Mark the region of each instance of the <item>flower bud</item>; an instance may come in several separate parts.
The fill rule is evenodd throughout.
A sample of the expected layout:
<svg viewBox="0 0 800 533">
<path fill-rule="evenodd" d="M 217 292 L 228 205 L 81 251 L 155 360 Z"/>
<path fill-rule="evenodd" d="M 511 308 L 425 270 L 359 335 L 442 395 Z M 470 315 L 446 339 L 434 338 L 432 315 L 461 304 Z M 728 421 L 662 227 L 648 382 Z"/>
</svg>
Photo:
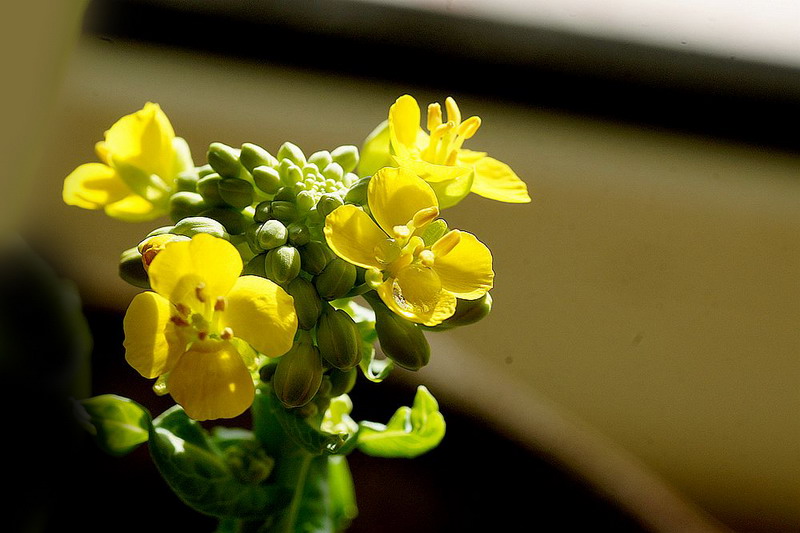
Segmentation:
<svg viewBox="0 0 800 533">
<path fill-rule="evenodd" d="M 253 275 L 265 278 L 267 277 L 265 267 L 267 253 L 262 253 L 257 255 L 256 255 L 247 262 L 243 269 L 242 275 Z"/>
<path fill-rule="evenodd" d="M 288 240 L 294 247 L 302 246 L 310 242 L 310 230 L 305 224 L 298 222 L 293 222 L 287 226 L 288 234 Z"/>
<path fill-rule="evenodd" d="M 331 152 L 332 159 L 341 166 L 345 173 L 354 171 L 357 166 L 359 161 L 359 152 L 357 147 L 352 145 L 344 145 L 338 147 Z"/>
<path fill-rule="evenodd" d="M 293 187 L 298 182 L 303 180 L 303 177 L 301 168 L 289 159 L 282 159 L 278 165 L 278 169 L 282 184 L 289 187 Z"/>
<path fill-rule="evenodd" d="M 455 311 L 453 315 L 434 328 L 448 329 L 451 327 L 455 327 L 467 325 L 475 323 L 486 317 L 490 313 L 492 306 L 492 299 L 488 291 L 483 297 L 473 300 L 458 299 Z"/>
<path fill-rule="evenodd" d="M 317 210 L 325 217 L 338 207 L 344 204 L 341 197 L 333 193 L 323 193 L 317 203 Z"/>
<path fill-rule="evenodd" d="M 287 159 L 294 163 L 297 167 L 301 167 L 306 164 L 306 159 L 301 149 L 296 145 L 287 141 L 278 149 L 277 158 L 280 161 Z"/>
<path fill-rule="evenodd" d="M 322 310 L 322 302 L 313 284 L 304 278 L 298 276 L 291 281 L 287 287 L 287 292 L 293 297 L 294 301 L 295 311 L 297 315 L 299 328 L 309 330 L 315 326 Z"/>
<path fill-rule="evenodd" d="M 365 205 L 367 202 L 367 193 L 370 177 L 364 177 L 355 182 L 349 189 L 345 195 L 344 199 L 345 203 L 350 204 Z"/>
<path fill-rule="evenodd" d="M 242 168 L 239 158 L 239 150 L 219 142 L 214 142 L 210 144 L 207 153 L 207 159 L 208 163 L 220 176 L 230 178 L 236 178 L 240 175 Z"/>
<path fill-rule="evenodd" d="M 305 272 L 314 275 L 320 274 L 324 269 L 332 257 L 326 245 L 317 241 L 311 241 L 299 248 L 302 261 L 302 267 Z"/>
<path fill-rule="evenodd" d="M 332 156 L 330 152 L 326 150 L 323 150 L 316 152 L 309 156 L 307 162 L 315 165 L 318 169 L 322 169 L 329 165 L 333 160 Z"/>
<path fill-rule="evenodd" d="M 408 370 L 417 370 L 428 364 L 430 357 L 430 347 L 422 329 L 415 324 L 396 314 L 387 307 L 374 292 L 365 295 L 375 312 L 375 330 L 383 353 L 397 365 Z"/>
<path fill-rule="evenodd" d="M 265 264 L 266 277 L 280 285 L 283 285 L 297 277 L 299 273 L 301 265 L 300 255 L 297 249 L 291 246 L 284 245 L 270 250 L 267 254 Z"/>
<path fill-rule="evenodd" d="M 223 225 L 218 221 L 208 217 L 199 216 L 185 218 L 177 222 L 173 228 L 172 233 L 189 237 L 193 236 L 200 233 L 207 233 L 213 236 L 229 240 L 230 236 Z"/>
<path fill-rule="evenodd" d="M 262 223 L 272 218 L 271 213 L 271 201 L 266 200 L 261 202 L 256 205 L 254 211 L 253 218 L 255 222 Z"/>
<path fill-rule="evenodd" d="M 201 178 L 207 176 L 207 175 L 215 173 L 214 169 L 210 166 L 210 165 L 206 164 L 195 168 L 196 169 L 198 178 Z"/>
<path fill-rule="evenodd" d="M 269 250 L 286 244 L 288 236 L 288 232 L 286 226 L 278 220 L 272 219 L 264 222 L 260 227 L 256 233 L 257 244 L 264 250 Z"/>
<path fill-rule="evenodd" d="M 275 194 L 281 186 L 281 180 L 279 172 L 274 168 L 264 165 L 255 167 L 251 172 L 254 182 L 259 189 L 268 194 Z"/>
<path fill-rule="evenodd" d="M 314 283 L 320 296 L 324 299 L 331 300 L 340 298 L 346 295 L 353 287 L 356 277 L 356 273 L 355 266 L 344 260 L 338 257 L 334 257 L 314 279 Z"/>
<path fill-rule="evenodd" d="M 297 219 L 298 217 L 297 209 L 294 203 L 290 201 L 285 201 L 275 200 L 271 202 L 270 211 L 270 216 L 287 224 Z"/>
<path fill-rule="evenodd" d="M 179 173 L 176 177 L 175 182 L 177 191 L 196 192 L 196 185 L 199 178 L 196 170 L 190 170 Z"/>
<path fill-rule="evenodd" d="M 220 194 L 219 189 L 219 184 L 222 179 L 218 173 L 212 173 L 199 179 L 196 186 L 197 191 L 203 198 L 206 204 L 210 206 L 216 206 L 225 205 L 225 201 Z"/>
<path fill-rule="evenodd" d="M 253 186 L 247 181 L 236 178 L 223 178 L 218 183 L 218 191 L 220 196 L 225 203 L 235 208 L 240 209 L 248 206 L 252 203 L 254 195 Z"/>
<path fill-rule="evenodd" d="M 241 147 L 239 155 L 239 163 L 250 172 L 253 173 L 254 169 L 260 166 L 274 167 L 278 165 L 278 160 L 262 147 L 252 143 L 244 143 Z"/>
<path fill-rule="evenodd" d="M 345 173 L 340 164 L 336 162 L 332 162 L 322 169 L 321 173 L 325 179 L 331 179 L 337 182 L 340 182 Z"/>
<path fill-rule="evenodd" d="M 244 233 L 248 225 L 252 220 L 241 210 L 229 207 L 214 207 L 201 212 L 198 216 L 211 218 L 221 223 L 229 235 L 239 235 Z"/>
<path fill-rule="evenodd" d="M 355 367 L 361 361 L 361 338 L 356 324 L 349 314 L 343 310 L 334 308 L 329 304 L 325 304 L 317 324 L 317 343 L 321 356 L 332 366 L 341 370 L 348 370 Z"/>
<path fill-rule="evenodd" d="M 309 191 L 301 191 L 297 193 L 295 200 L 296 208 L 300 214 L 305 214 L 315 206 L 316 201 L 313 193 Z"/>
<path fill-rule="evenodd" d="M 347 370 L 340 370 L 336 368 L 332 368 L 328 373 L 331 385 L 330 396 L 335 397 L 349 393 L 355 385 L 358 373 L 357 367 Z"/>
<path fill-rule="evenodd" d="M 169 208 L 170 218 L 175 222 L 188 217 L 196 216 L 202 211 L 208 208 L 203 197 L 196 192 L 180 191 L 175 193 L 170 197 L 169 204 Z"/>
<path fill-rule="evenodd" d="M 118 271 L 121 279 L 134 286 L 145 289 L 150 289 L 149 279 L 142 261 L 142 256 L 136 246 L 125 251 L 120 255 Z"/>
<path fill-rule="evenodd" d="M 322 381 L 323 371 L 322 361 L 317 347 L 312 344 L 310 338 L 306 335 L 301 335 L 288 352 L 280 357 L 271 380 L 273 388 L 278 398 L 286 407 L 293 408 L 304 406 L 313 399 L 320 387 Z"/>
</svg>

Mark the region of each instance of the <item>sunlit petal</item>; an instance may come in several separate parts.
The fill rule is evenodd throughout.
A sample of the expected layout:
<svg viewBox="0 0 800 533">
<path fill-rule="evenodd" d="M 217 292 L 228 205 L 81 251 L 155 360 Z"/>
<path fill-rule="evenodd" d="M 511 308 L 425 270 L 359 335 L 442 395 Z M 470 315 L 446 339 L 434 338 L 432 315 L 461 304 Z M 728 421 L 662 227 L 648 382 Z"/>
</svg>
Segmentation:
<svg viewBox="0 0 800 533">
<path fill-rule="evenodd" d="M 380 170 L 370 180 L 368 190 L 368 203 L 373 216 L 383 230 L 392 237 L 394 227 L 407 224 L 414 216 L 420 210 L 439 206 L 435 193 L 427 183 L 408 169 L 388 167 Z"/>
<path fill-rule="evenodd" d="M 475 174 L 472 186 L 472 192 L 487 198 L 509 203 L 527 203 L 531 201 L 526 185 L 513 171 L 508 165 L 490 157 L 482 157 L 474 163 Z"/>
<path fill-rule="evenodd" d="M 421 128 L 419 123 L 421 118 L 419 105 L 413 97 L 409 95 L 403 95 L 395 101 L 395 102 L 390 108 L 388 119 L 392 138 L 394 142 L 407 147 L 414 147 L 416 143 L 418 132 Z"/>
<path fill-rule="evenodd" d="M 142 222 L 152 220 L 166 214 L 166 213 L 155 208 L 152 203 L 135 194 L 130 194 L 121 199 L 105 206 L 105 213 L 110 217 L 128 222 Z"/>
<path fill-rule="evenodd" d="M 280 356 L 288 351 L 292 344 L 297 327 L 297 318 L 292 297 L 278 285 L 264 278 L 249 275 L 240 277 L 226 297 L 225 309 L 221 316 L 224 326 L 230 327 L 236 337 L 246 341 L 255 349 L 270 357 Z"/>
<path fill-rule="evenodd" d="M 428 268 L 413 264 L 400 271 L 397 277 L 388 279 L 378 287 L 377 292 L 386 305 L 397 314 L 411 321 L 428 325 L 435 325 L 449 317 L 455 312 L 456 298 L 442 289 L 441 282 L 435 272 Z"/>
<path fill-rule="evenodd" d="M 235 284 L 242 270 L 241 256 L 234 246 L 227 241 L 201 232 L 189 241 L 177 241 L 166 245 L 165 249 L 158 254 L 151 264 L 148 270 L 151 288 L 174 303 L 182 303 L 197 309 L 205 305 L 213 306 L 216 299 L 225 296 Z"/>
<path fill-rule="evenodd" d="M 171 123 L 158 104 L 147 103 L 141 110 L 123 117 L 116 122 L 105 134 L 104 150 L 116 159 L 141 168 L 150 173 L 166 177 L 170 175 L 174 167 L 174 150 L 172 142 L 175 136 Z"/>
<path fill-rule="evenodd" d="M 125 356 L 128 363 L 145 378 L 154 378 L 167 372 L 172 368 L 184 350 L 185 344 L 175 326 L 170 320 L 172 309 L 170 302 L 157 294 L 148 291 L 135 296 L 130 305 L 123 320 Z"/>
<path fill-rule="evenodd" d="M 196 420 L 205 420 L 236 417 L 249 408 L 253 401 L 255 389 L 252 378 L 240 356 L 233 345 L 226 341 L 210 341 L 194 343 L 180 359 L 168 376 L 167 383 L 170 393 L 177 403 L 181 405 L 189 416 Z"/>
<path fill-rule="evenodd" d="M 492 288 L 494 275 L 492 268 L 492 256 L 490 250 L 473 235 L 459 230 L 460 238 L 458 243 L 444 255 L 436 254 L 436 243 L 432 248 L 435 255 L 435 261 L 433 267 L 441 280 L 443 289 L 462 299 L 474 299 L 480 297 Z"/>
<path fill-rule="evenodd" d="M 63 200 L 66 204 L 88 209 L 99 209 L 109 204 L 120 200 L 130 194 L 130 190 L 111 167 L 101 163 L 87 163 L 79 166 L 67 176 L 64 182 L 62 194 Z"/>
<path fill-rule="evenodd" d="M 387 236 L 365 212 L 356 206 L 348 204 L 337 208 L 326 217 L 324 230 L 328 246 L 340 257 L 353 264 L 367 268 L 383 268 L 376 258 L 376 247 L 387 240 Z"/>
</svg>

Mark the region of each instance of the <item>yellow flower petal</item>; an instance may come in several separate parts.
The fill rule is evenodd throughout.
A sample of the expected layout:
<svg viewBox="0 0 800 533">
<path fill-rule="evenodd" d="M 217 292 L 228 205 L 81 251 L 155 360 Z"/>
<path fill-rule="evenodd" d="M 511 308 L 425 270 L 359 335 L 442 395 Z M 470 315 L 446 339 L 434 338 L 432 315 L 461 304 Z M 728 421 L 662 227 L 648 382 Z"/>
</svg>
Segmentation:
<svg viewBox="0 0 800 533">
<path fill-rule="evenodd" d="M 473 235 L 459 230 L 460 238 L 458 243 L 444 255 L 437 254 L 435 242 L 432 248 L 436 257 L 433 267 L 441 280 L 443 289 L 461 299 L 475 299 L 481 297 L 492 288 L 494 275 L 492 268 L 492 258 L 490 250 Z"/>
<path fill-rule="evenodd" d="M 120 179 L 112 168 L 101 163 L 88 163 L 79 166 L 65 178 L 62 194 L 63 200 L 66 204 L 88 209 L 99 209 L 109 204 L 122 199 L 131 193 L 126 184 Z"/>
<path fill-rule="evenodd" d="M 235 284 L 242 270 L 242 260 L 236 248 L 226 240 L 203 233 L 194 236 L 190 241 L 181 241 L 170 243 L 153 260 L 148 271 L 151 287 L 158 293 L 176 304 L 181 303 L 189 306 L 193 309 L 201 310 L 209 306 L 213 307 L 217 298 L 225 296 Z"/>
<path fill-rule="evenodd" d="M 409 95 L 403 95 L 390 107 L 388 120 L 392 137 L 395 145 L 399 143 L 400 145 L 408 148 L 415 147 L 417 139 L 418 132 L 421 128 L 419 123 L 421 118 L 419 105 L 413 97 Z"/>
<path fill-rule="evenodd" d="M 368 204 L 371 212 L 380 227 L 390 236 L 394 236 L 393 229 L 397 226 L 406 225 L 414 216 L 420 210 L 439 206 L 435 193 L 427 183 L 408 169 L 387 167 L 379 171 L 371 178 L 368 188 Z"/>
<path fill-rule="evenodd" d="M 252 378 L 235 347 L 230 342 L 209 340 L 192 344 L 189 350 L 181 357 L 167 378 L 167 384 L 171 395 L 184 409 L 188 416 L 196 420 L 205 420 L 236 417 L 249 408 L 253 401 L 255 389 Z"/>
<path fill-rule="evenodd" d="M 376 247 L 387 240 L 387 236 L 365 212 L 356 206 L 348 204 L 338 207 L 326 217 L 324 230 L 328 246 L 340 257 L 353 264 L 366 268 L 372 267 L 381 269 L 385 266 L 379 263 L 376 258 Z"/>
<path fill-rule="evenodd" d="M 172 309 L 170 302 L 157 294 L 148 291 L 135 296 L 130 305 L 123 320 L 125 356 L 128 363 L 145 378 L 154 378 L 170 371 L 184 350 L 186 345 L 176 327 L 170 320 Z"/>
<path fill-rule="evenodd" d="M 490 157 L 484 157 L 477 160 L 474 165 L 475 173 L 472 188 L 472 192 L 490 199 L 511 203 L 527 203 L 531 201 L 526 185 L 513 171 L 508 165 Z"/>
<path fill-rule="evenodd" d="M 247 341 L 253 348 L 270 357 L 281 356 L 290 349 L 297 329 L 297 318 L 292 297 L 276 284 L 264 278 L 249 275 L 240 277 L 227 295 L 225 308 L 221 317 L 224 327 L 230 327 L 235 337 Z"/>
<path fill-rule="evenodd" d="M 164 210 L 156 209 L 154 205 L 143 198 L 135 194 L 129 194 L 129 195 L 115 202 L 109 204 L 105 206 L 105 213 L 110 217 L 128 222 L 142 222 L 152 220 L 166 214 Z"/>
<path fill-rule="evenodd" d="M 454 314 L 457 298 L 442 289 L 441 281 L 433 270 L 417 264 L 413 264 L 399 271 L 396 278 L 390 278 L 378 287 L 377 292 L 386 305 L 395 313 L 409 320 L 431 326 L 436 325 Z"/>
<path fill-rule="evenodd" d="M 169 120 L 158 104 L 148 103 L 140 110 L 119 119 L 106 133 L 103 149 L 112 158 L 140 168 L 150 173 L 165 177 L 170 177 L 174 167 L 174 149 L 172 144 L 175 134 Z"/>
</svg>

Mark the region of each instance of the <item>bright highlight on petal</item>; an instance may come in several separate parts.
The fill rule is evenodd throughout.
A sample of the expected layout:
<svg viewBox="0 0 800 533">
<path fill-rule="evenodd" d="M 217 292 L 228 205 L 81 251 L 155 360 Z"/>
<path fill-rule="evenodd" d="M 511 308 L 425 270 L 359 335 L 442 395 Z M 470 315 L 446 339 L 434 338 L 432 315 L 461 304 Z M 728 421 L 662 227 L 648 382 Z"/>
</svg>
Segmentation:
<svg viewBox="0 0 800 533">
<path fill-rule="evenodd" d="M 130 189 L 116 176 L 116 172 L 106 165 L 99 163 L 89 163 L 78 166 L 65 180 L 62 195 L 65 203 L 87 209 L 99 209 L 106 205 L 120 200 L 130 194 Z"/>
<path fill-rule="evenodd" d="M 438 207 L 438 202 L 435 194 L 430 186 L 409 170 L 388 167 L 381 170 L 373 176 L 369 183 L 368 192 L 368 201 L 371 212 L 377 223 L 387 234 L 391 236 L 395 227 L 408 225 L 419 211 L 428 210 L 433 207 Z"/>
<path fill-rule="evenodd" d="M 440 278 L 444 289 L 459 298 L 466 299 L 475 299 L 481 297 L 492 288 L 494 275 L 492 268 L 492 255 L 488 248 L 473 235 L 467 232 L 459 231 L 460 238 L 457 244 L 444 254 L 438 253 L 436 243 L 432 247 L 435 257 L 435 270 Z"/>
<path fill-rule="evenodd" d="M 175 324 L 170 321 L 172 314 L 172 306 L 168 300 L 152 292 L 145 292 L 135 296 L 131 303 L 123 320 L 125 356 L 128 363 L 145 378 L 154 378 L 169 372 L 185 349 L 185 343 L 181 342 L 179 334 L 175 330 Z"/>
<path fill-rule="evenodd" d="M 364 211 L 353 205 L 345 205 L 336 209 L 326 217 L 324 232 L 329 247 L 340 257 L 353 264 L 366 268 L 372 267 L 380 269 L 384 266 L 376 256 L 376 250 L 387 240 L 387 236 Z"/>
</svg>

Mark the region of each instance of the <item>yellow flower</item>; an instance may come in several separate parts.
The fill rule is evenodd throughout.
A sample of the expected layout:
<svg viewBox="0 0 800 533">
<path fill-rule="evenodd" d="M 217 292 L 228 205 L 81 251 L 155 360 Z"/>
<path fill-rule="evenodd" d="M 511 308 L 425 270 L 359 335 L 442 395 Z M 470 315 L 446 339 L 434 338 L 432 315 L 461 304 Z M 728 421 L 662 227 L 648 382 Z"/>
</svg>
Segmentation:
<svg viewBox="0 0 800 533">
<path fill-rule="evenodd" d="M 428 246 L 422 238 L 425 230 L 439 215 L 439 206 L 435 192 L 427 183 L 408 169 L 387 167 L 378 171 L 370 180 L 367 195 L 371 216 L 357 206 L 349 204 L 337 208 L 326 217 L 324 232 L 329 246 L 337 255 L 351 263 L 368 269 L 368 276 L 375 281 L 377 293 L 391 310 L 409 320 L 427 325 L 436 325 L 453 314 L 457 298 L 473 300 L 482 296 L 493 286 L 492 256 L 488 248 L 470 233 L 452 229 Z"/>
<path fill-rule="evenodd" d="M 105 133 L 104 140 L 97 143 L 95 149 L 100 161 L 80 165 L 65 179 L 62 194 L 65 203 L 88 209 L 103 209 L 111 217 L 131 222 L 146 221 L 167 214 L 169 198 L 175 187 L 175 178 L 182 171 L 193 168 L 188 146 L 182 138 L 176 136 L 169 120 L 157 104 L 147 103 L 141 110 L 121 118 Z"/>
<path fill-rule="evenodd" d="M 463 143 L 474 135 L 482 124 L 480 118 L 474 115 L 462 121 L 460 111 L 454 99 L 447 97 L 446 102 L 446 122 L 440 104 L 434 102 L 428 106 L 427 119 L 428 134 L 420 127 L 421 115 L 419 105 L 411 95 L 403 95 L 390 108 L 388 120 L 368 137 L 364 147 L 364 160 L 360 170 L 363 174 L 370 174 L 385 164 L 408 168 L 431 184 L 437 195 L 442 209 L 459 203 L 470 191 L 487 198 L 510 203 L 526 203 L 531 201 L 525 184 L 508 165 L 490 157 L 484 152 L 476 152 L 462 148 Z"/>
<path fill-rule="evenodd" d="M 199 420 L 234 417 L 244 412 L 252 403 L 255 391 L 251 371 L 257 365 L 251 349 L 270 357 L 280 356 L 291 348 L 297 326 L 297 320 L 291 296 L 271 281 L 255 276 L 241 276 L 242 260 L 233 245 L 223 239 L 199 233 L 190 240 L 169 242 L 153 259 L 148 271 L 152 292 L 139 293 L 132 301 L 124 319 L 126 361 L 144 377 L 165 379 L 166 389 L 191 418 Z"/>
</svg>

